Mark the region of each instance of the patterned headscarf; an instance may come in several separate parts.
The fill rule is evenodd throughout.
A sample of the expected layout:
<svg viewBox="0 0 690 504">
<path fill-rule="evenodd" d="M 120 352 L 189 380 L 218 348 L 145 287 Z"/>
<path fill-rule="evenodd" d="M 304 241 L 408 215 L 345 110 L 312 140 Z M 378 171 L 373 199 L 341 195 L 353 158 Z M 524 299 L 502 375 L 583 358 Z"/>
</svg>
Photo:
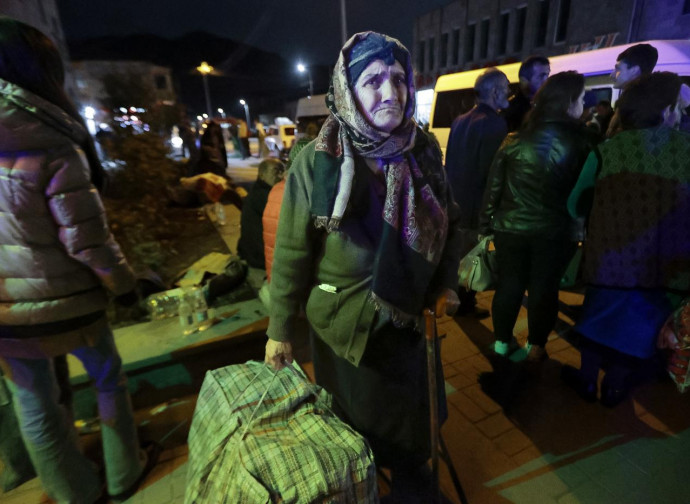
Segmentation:
<svg viewBox="0 0 690 504">
<path fill-rule="evenodd" d="M 418 134 L 423 135 L 413 118 L 415 107 L 415 92 L 410 54 L 398 40 L 372 32 L 363 32 L 353 36 L 344 46 L 335 67 L 326 103 L 331 113 L 318 135 L 315 148 L 314 191 L 312 195 L 312 210 L 316 226 L 331 232 L 337 230 L 348 205 L 354 177 L 354 155 L 376 160 L 385 175 L 387 189 L 383 212 L 384 228 L 375 263 L 372 298 L 378 309 L 388 312 L 396 324 L 403 325 L 417 319 L 423 307 L 423 299 L 442 254 L 446 240 L 448 224 L 446 195 L 435 194 L 429 182 L 434 178 L 433 167 L 419 163 L 411 153 Z M 358 109 L 352 81 L 375 59 L 387 59 L 386 53 L 394 55 L 406 72 L 408 93 L 403 122 L 390 133 L 378 129 L 368 121 Z M 419 157 L 428 160 L 436 157 L 427 153 Z M 440 164 L 440 157 L 433 162 Z"/>
</svg>

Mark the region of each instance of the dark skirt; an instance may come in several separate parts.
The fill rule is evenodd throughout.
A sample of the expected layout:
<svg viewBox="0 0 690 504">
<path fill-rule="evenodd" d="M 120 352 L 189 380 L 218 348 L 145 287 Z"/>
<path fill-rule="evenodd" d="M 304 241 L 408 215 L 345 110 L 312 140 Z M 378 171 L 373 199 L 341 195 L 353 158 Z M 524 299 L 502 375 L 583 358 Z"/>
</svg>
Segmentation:
<svg viewBox="0 0 690 504">
<path fill-rule="evenodd" d="M 425 341 L 421 334 L 409 329 L 398 329 L 388 324 L 369 337 L 366 349 L 358 367 L 335 354 L 329 346 L 312 331 L 311 338 L 313 359 L 316 382 L 333 395 L 335 410 L 340 416 L 368 440 L 374 453 L 377 466 L 391 468 L 414 467 L 425 463 L 430 455 L 430 427 Z M 447 416 L 443 375 L 439 352 L 437 352 L 437 368 L 440 418 L 443 422 Z"/>
</svg>

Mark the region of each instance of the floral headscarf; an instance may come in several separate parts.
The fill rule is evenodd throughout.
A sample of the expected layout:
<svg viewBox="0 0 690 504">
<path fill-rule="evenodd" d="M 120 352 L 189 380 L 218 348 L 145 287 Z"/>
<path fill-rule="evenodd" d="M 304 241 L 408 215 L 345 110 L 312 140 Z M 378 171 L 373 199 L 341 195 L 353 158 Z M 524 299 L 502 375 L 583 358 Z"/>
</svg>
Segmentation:
<svg viewBox="0 0 690 504">
<path fill-rule="evenodd" d="M 378 309 L 386 311 L 399 326 L 417 320 L 421 312 L 426 292 L 443 251 L 447 235 L 448 222 L 445 195 L 436 195 L 430 184 L 434 167 L 419 164 L 411 152 L 418 134 L 423 135 L 413 118 L 415 107 L 415 92 L 410 54 L 398 40 L 372 32 L 363 32 L 353 36 L 344 46 L 335 67 L 326 102 L 331 114 L 324 124 L 317 138 L 315 148 L 314 191 L 312 195 L 312 210 L 316 226 L 331 232 L 336 231 L 348 205 L 355 171 L 354 155 L 375 160 L 385 174 L 387 187 L 383 213 L 384 229 L 377 253 L 372 288 L 372 298 Z M 353 49 L 365 42 L 369 47 L 358 52 L 358 58 L 376 57 L 378 48 L 392 47 L 397 59 L 406 71 L 408 93 L 403 122 L 390 133 L 378 129 L 369 122 L 358 109 L 349 67 Z M 428 161 L 433 155 L 420 156 Z"/>
</svg>

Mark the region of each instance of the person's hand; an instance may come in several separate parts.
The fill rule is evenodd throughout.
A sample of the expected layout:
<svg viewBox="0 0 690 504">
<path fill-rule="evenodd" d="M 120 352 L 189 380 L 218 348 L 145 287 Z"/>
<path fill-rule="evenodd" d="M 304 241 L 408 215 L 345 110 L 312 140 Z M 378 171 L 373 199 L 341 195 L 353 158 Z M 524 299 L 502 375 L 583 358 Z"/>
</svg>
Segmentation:
<svg viewBox="0 0 690 504">
<path fill-rule="evenodd" d="M 436 299 L 435 308 L 436 317 L 439 318 L 445 315 L 453 315 L 458 310 L 460 303 L 458 296 L 455 290 L 447 288 L 445 288 Z"/>
<path fill-rule="evenodd" d="M 280 370 L 293 361 L 292 352 L 292 347 L 290 343 L 276 341 L 269 338 L 267 341 L 265 352 L 265 362 L 271 366 L 276 370 Z"/>
</svg>

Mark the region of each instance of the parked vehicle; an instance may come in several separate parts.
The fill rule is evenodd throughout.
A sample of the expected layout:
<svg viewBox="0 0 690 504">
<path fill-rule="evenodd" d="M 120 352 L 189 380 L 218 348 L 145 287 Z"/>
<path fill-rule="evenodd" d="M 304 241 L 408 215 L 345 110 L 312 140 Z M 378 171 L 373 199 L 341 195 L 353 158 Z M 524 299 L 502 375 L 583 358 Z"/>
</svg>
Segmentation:
<svg viewBox="0 0 690 504">
<path fill-rule="evenodd" d="M 292 146 L 295 140 L 296 126 L 293 124 L 282 124 L 278 125 L 271 125 L 267 128 L 265 141 L 269 151 L 273 152 L 277 158 L 283 150 L 289 150 Z"/>
<path fill-rule="evenodd" d="M 657 49 L 659 54 L 655 71 L 668 71 L 676 73 L 682 77 L 685 82 L 690 83 L 690 40 L 653 40 L 610 47 L 603 49 L 550 57 L 551 75 L 563 71 L 574 70 L 586 75 L 586 89 L 595 93 L 598 100 L 608 100 L 614 105 L 620 90 L 613 89 L 610 74 L 613 69 L 618 55 L 628 47 L 640 43 L 649 43 Z M 430 118 L 430 131 L 436 136 L 441 146 L 444 156 L 452 122 L 455 118 L 471 109 L 475 105 L 474 83 L 476 79 L 486 69 L 479 69 L 440 76 L 436 82 Z M 513 91 L 518 87 L 518 74 L 520 63 L 496 66 L 507 75 Z"/>
<path fill-rule="evenodd" d="M 312 123 L 316 125 L 316 131 L 319 131 L 324 122 L 330 113 L 325 102 L 326 94 L 320 94 L 299 99 L 297 105 L 295 121 L 298 131 L 297 137 L 304 135 L 309 124 Z"/>
</svg>

